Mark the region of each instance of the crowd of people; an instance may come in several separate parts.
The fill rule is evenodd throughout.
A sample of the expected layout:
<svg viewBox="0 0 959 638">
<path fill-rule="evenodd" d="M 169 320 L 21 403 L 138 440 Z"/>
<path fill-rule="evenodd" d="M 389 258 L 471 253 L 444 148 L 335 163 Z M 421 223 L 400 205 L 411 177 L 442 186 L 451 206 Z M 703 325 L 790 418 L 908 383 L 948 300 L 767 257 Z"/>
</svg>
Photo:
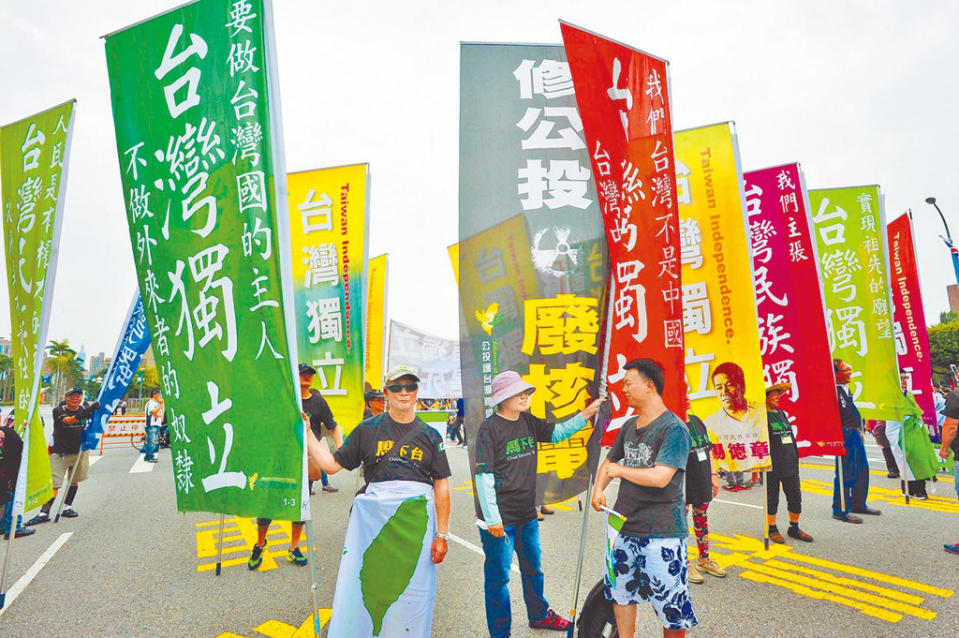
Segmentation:
<svg viewBox="0 0 959 638">
<path fill-rule="evenodd" d="M 597 472 L 591 499 L 593 509 L 620 517 L 621 525 L 608 529 L 609 548 L 602 592 L 611 604 L 621 638 L 633 637 L 638 604 L 650 602 L 668 637 L 682 636 L 698 622 L 689 594 L 689 583 L 705 583 L 705 576 L 725 577 L 728 572 L 710 557 L 708 511 L 721 486 L 708 426 L 688 409 L 685 425 L 663 402 L 664 372 L 655 361 L 639 358 L 626 364 L 621 392 L 636 414 L 623 425 Z M 484 556 L 484 595 L 487 627 L 491 638 L 509 637 L 512 624 L 509 584 L 513 554 L 518 559 L 528 626 L 565 632 L 570 622 L 554 611 L 545 596 L 539 530 L 542 511 L 536 495 L 537 443 L 562 443 L 585 426 L 606 399 L 597 399 L 564 423 L 551 423 L 530 413 L 530 396 L 537 390 L 514 371 L 505 371 L 492 380 L 492 414 L 479 425 L 472 443 L 476 525 Z M 431 619 L 436 567 L 448 553 L 451 473 L 442 434 L 416 416 L 419 379 L 414 370 L 403 365 L 388 371 L 383 390 L 366 389 L 364 419 L 345 439 L 323 395 L 311 387 L 317 370 L 301 363 L 299 373 L 302 413 L 307 429 L 310 492 L 314 479 L 322 482 L 324 492 L 335 492 L 327 476 L 360 467 L 364 484 L 355 499 L 346 538 L 367 523 L 361 504 L 398 496 L 420 495 L 430 502 L 429 523 L 420 548 L 433 593 L 406 610 Z M 88 478 L 88 452 L 81 449 L 82 431 L 100 404 L 84 402 L 81 388 L 71 388 L 53 412 L 53 442 L 50 452 L 54 496 L 25 525 L 10 519 L 23 445 L 9 417 L 0 429 L 0 503 L 5 507 L 0 532 L 20 537 L 34 533 L 33 526 L 49 521 L 58 491 L 66 489 L 61 516 L 78 517 L 73 505 L 79 483 Z M 814 538 L 799 526 L 802 503 L 797 442 L 790 419 L 779 403 L 791 385 L 781 382 L 765 388 L 771 470 L 764 473 L 769 541 L 786 543 L 777 521 L 781 491 L 785 496 L 789 522 L 785 537 L 808 543 Z M 847 385 L 855 371 L 839 359 L 833 361 L 845 454 L 837 459 L 831 516 L 844 523 L 863 524 L 863 516 L 878 517 L 882 512 L 868 505 L 869 471 L 864 442 L 866 428 Z M 909 439 L 927 443 L 902 445 L 911 429 L 926 432 L 918 417 L 901 422 L 871 423 L 869 428 L 883 451 L 889 478 L 903 478 L 903 494 L 926 499 L 924 482 L 935 475 L 934 450 L 927 434 Z M 349 582 L 357 580 L 344 560 L 340 568 L 329 636 L 359 636 Z M 959 390 L 937 401 L 941 417 L 940 458 L 959 457 Z M 157 437 L 165 416 L 163 397 L 155 389 L 145 407 L 146 435 L 144 461 L 157 462 Z M 260 567 L 271 519 L 258 518 L 258 538 L 247 561 L 250 571 Z M 300 548 L 303 521 L 293 522 L 287 561 L 299 567 L 309 562 Z M 723 401 L 724 428 L 747 420 L 756 407 Z M 732 366 L 713 382 L 724 387 L 724 399 L 743 398 Z M 450 439 L 465 447 L 462 408 L 448 421 Z M 690 560 L 686 542 L 690 512 L 697 554 Z M 618 478 L 616 503 L 609 508 L 605 489 Z M 727 471 L 727 487 L 743 485 L 745 476 Z M 943 545 L 946 552 L 959 554 L 959 543 Z M 959 464 L 956 460 L 956 490 L 959 497 Z M 902 378 L 903 393 L 909 398 L 906 376 Z"/>
</svg>

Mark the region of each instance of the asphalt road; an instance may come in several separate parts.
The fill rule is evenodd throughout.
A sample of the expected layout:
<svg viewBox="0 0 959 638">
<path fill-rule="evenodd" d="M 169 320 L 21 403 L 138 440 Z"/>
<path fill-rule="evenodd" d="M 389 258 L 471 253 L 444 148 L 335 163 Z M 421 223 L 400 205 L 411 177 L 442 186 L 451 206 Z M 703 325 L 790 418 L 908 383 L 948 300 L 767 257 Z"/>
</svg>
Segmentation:
<svg viewBox="0 0 959 638">
<path fill-rule="evenodd" d="M 75 506 L 81 517 L 38 526 L 36 535 L 15 541 L 7 588 L 47 555 L 47 562 L 0 616 L 0 637 L 95 636 L 297 637 L 309 635 L 296 631 L 311 613 L 310 569 L 294 567 L 278 555 L 276 568 L 251 573 L 245 566 L 252 527 L 248 521 L 227 530 L 222 575 L 203 570 L 213 565 L 212 538 L 218 518 L 209 514 L 177 514 L 169 453 L 150 471 L 130 473 L 143 465 L 132 447 L 109 448 L 91 469 L 91 479 L 81 485 Z M 709 509 L 714 558 L 729 566 L 729 577 L 692 586 L 693 603 L 701 625 L 690 634 L 714 637 L 827 636 L 921 636 L 954 638 L 959 632 L 959 558 L 943 552 L 942 543 L 959 541 L 959 507 L 951 482 L 936 482 L 932 501 L 907 505 L 892 492 L 899 483 L 873 474 L 873 503 L 883 514 L 854 526 L 830 519 L 831 472 L 828 459 L 805 459 L 802 527 L 817 539 L 810 545 L 793 542 L 762 553 L 762 489 L 721 494 Z M 451 638 L 485 636 L 482 561 L 473 517 L 465 449 L 449 448 L 454 488 L 452 532 L 457 538 L 440 570 L 434 618 L 434 635 Z M 330 608 L 355 479 L 346 471 L 331 479 L 342 491 L 312 498 L 321 607 Z M 574 501 L 541 525 L 547 599 L 558 612 L 568 614 L 573 594 L 576 555 L 582 517 Z M 591 513 L 580 601 L 600 577 L 603 566 L 602 517 Z M 561 634 L 527 629 L 517 573 L 512 590 L 515 638 Z M 648 605 L 640 610 L 637 636 L 659 635 L 659 624 Z M 868 447 L 874 471 L 883 468 L 878 448 Z M 282 539 L 271 537 L 271 548 L 282 549 Z M 785 511 L 780 512 L 780 528 L 786 528 Z"/>
</svg>

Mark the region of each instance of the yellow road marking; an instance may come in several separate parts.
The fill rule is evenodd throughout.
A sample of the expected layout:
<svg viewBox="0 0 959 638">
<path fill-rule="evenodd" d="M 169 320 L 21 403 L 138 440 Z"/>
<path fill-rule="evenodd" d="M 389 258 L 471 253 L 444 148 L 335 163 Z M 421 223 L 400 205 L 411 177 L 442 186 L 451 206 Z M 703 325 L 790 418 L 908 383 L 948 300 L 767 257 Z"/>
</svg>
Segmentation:
<svg viewBox="0 0 959 638">
<path fill-rule="evenodd" d="M 454 491 L 467 491 L 467 494 L 474 495 L 474 485 L 471 479 L 464 482 L 464 486 L 454 487 Z"/>
<path fill-rule="evenodd" d="M 856 609 L 864 614 L 893 623 L 897 623 L 902 619 L 902 615 L 861 602 L 847 599 L 830 593 L 816 590 L 792 582 L 749 571 L 742 573 L 740 577 L 757 582 L 770 584 L 790 590 L 797 594 L 815 599 L 828 601 Z"/>
<path fill-rule="evenodd" d="M 880 586 L 862 582 L 856 580 L 834 575 L 827 572 L 794 565 L 778 560 L 769 560 L 764 565 L 784 570 L 798 572 L 840 585 L 869 590 L 877 594 L 896 599 L 912 605 L 921 605 L 925 599 L 921 597 Z"/>
<path fill-rule="evenodd" d="M 577 497 L 573 497 L 564 501 L 555 503 L 548 503 L 547 505 L 554 508 L 567 511 L 578 509 L 579 505 Z"/>
<path fill-rule="evenodd" d="M 945 598 L 953 597 L 954 591 L 910 580 L 884 574 L 877 572 L 814 557 L 802 555 L 797 552 L 790 554 L 789 559 L 838 571 L 843 571 L 849 574 L 882 582 Z"/>
<path fill-rule="evenodd" d="M 254 519 L 231 516 L 225 519 L 223 537 L 223 559 L 221 565 L 225 567 L 243 565 L 247 563 L 251 549 L 258 539 L 257 526 Z M 258 570 L 266 571 L 278 568 L 277 558 L 285 556 L 291 544 L 291 523 L 274 521 L 268 529 L 266 546 L 262 554 L 263 561 Z M 197 559 L 214 559 L 207 562 L 200 562 L 197 566 L 197 572 L 207 572 L 215 569 L 218 552 L 217 541 L 219 534 L 219 519 L 195 523 L 196 531 Z M 302 538 L 300 546 L 305 548 Z"/>
<path fill-rule="evenodd" d="M 314 638 L 313 614 L 312 614 L 298 627 L 276 620 L 268 620 L 254 629 L 255 632 L 268 638 Z M 329 622 L 331 615 L 331 609 L 320 609 L 320 627 L 324 626 Z M 249 637 L 231 632 L 220 633 L 216 638 L 249 638 Z"/>
<path fill-rule="evenodd" d="M 835 471 L 835 465 L 825 465 L 813 463 L 800 463 L 800 468 L 818 469 L 820 470 Z M 953 481 L 952 475 L 939 473 L 936 475 L 941 479 L 950 483 Z M 877 470 L 870 470 L 870 474 L 878 476 L 887 477 L 887 471 Z"/>
<path fill-rule="evenodd" d="M 870 486 L 869 493 L 870 500 L 874 500 L 902 507 L 908 507 L 948 513 L 959 513 L 959 501 L 949 498 L 934 496 L 925 501 L 913 499 L 907 504 L 900 490 L 874 486 Z M 833 483 L 814 479 L 802 479 L 802 489 L 807 492 L 831 496 L 833 492 Z"/>
<path fill-rule="evenodd" d="M 843 586 L 774 568 L 767 565 L 749 562 L 739 565 L 744 568 L 784 580 L 794 582 L 811 588 L 815 588 L 827 591 L 833 594 L 856 600 L 879 607 L 884 607 L 900 613 L 908 614 L 926 620 L 932 620 L 937 616 L 936 612 L 916 607 L 888 598 L 848 588 Z"/>
</svg>

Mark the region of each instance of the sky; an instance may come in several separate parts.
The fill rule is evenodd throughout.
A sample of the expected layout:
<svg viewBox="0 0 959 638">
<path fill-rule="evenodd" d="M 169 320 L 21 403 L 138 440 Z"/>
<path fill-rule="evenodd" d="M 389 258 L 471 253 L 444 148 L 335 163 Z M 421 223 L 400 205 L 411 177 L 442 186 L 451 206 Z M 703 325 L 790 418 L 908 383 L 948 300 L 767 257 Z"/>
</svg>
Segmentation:
<svg viewBox="0 0 959 638">
<path fill-rule="evenodd" d="M 289 172 L 366 161 L 372 166 L 369 255 L 390 253 L 389 317 L 444 337 L 457 337 L 457 292 L 446 248 L 457 241 L 460 41 L 560 43 L 559 18 L 670 60 L 673 119 L 676 130 L 728 120 L 736 122 L 743 168 L 747 170 L 800 161 L 809 189 L 880 183 L 885 196 L 887 221 L 909 209 L 913 212 L 925 316 L 931 325 L 948 306 L 946 284 L 955 283 L 949 254 L 939 238 L 943 224 L 925 198 L 933 195 L 959 235 L 959 181 L 957 171 L 959 85 L 955 81 L 954 61 L 959 59 L 959 3 L 934 0 L 915 3 L 880 1 L 717 2 L 509 1 L 403 2 L 274 0 L 274 10 L 286 161 Z M 0 7 L 0 126 L 73 98 L 78 100 L 49 338 L 64 339 L 89 354 L 113 349 L 136 285 L 131 246 L 124 214 L 102 35 L 176 6 L 171 0 L 89 0 L 6 3 Z M 0 336 L 10 336 L 5 273 L 0 282 Z"/>
</svg>

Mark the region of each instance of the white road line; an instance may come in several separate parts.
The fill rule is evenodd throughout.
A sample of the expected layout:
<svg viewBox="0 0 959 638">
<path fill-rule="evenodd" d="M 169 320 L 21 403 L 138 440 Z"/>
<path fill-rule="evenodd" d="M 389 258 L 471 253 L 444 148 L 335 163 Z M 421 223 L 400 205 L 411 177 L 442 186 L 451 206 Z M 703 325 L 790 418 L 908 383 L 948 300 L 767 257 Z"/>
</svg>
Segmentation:
<svg viewBox="0 0 959 638">
<path fill-rule="evenodd" d="M 451 540 L 459 544 L 473 552 L 485 558 L 485 554 L 482 548 L 451 533 L 449 534 L 450 540 Z M 511 572 L 520 573 L 519 568 L 515 562 L 511 564 Z"/>
<path fill-rule="evenodd" d="M 157 464 L 155 463 L 147 462 L 143 460 L 144 456 L 140 454 L 128 473 L 138 473 L 151 472 Z"/>
<path fill-rule="evenodd" d="M 763 507 L 751 504 L 742 503 L 730 501 L 714 498 L 712 502 L 717 502 L 745 507 L 757 509 L 763 509 Z"/>
<path fill-rule="evenodd" d="M 91 466 L 102 459 L 103 458 L 102 454 L 97 456 L 89 456 L 89 466 Z"/>
<path fill-rule="evenodd" d="M 0 609 L 0 616 L 9 609 L 13 602 L 18 597 L 65 543 L 72 536 L 73 532 L 67 532 L 60 535 L 54 542 L 10 588 L 7 592 L 4 609 Z"/>
</svg>

